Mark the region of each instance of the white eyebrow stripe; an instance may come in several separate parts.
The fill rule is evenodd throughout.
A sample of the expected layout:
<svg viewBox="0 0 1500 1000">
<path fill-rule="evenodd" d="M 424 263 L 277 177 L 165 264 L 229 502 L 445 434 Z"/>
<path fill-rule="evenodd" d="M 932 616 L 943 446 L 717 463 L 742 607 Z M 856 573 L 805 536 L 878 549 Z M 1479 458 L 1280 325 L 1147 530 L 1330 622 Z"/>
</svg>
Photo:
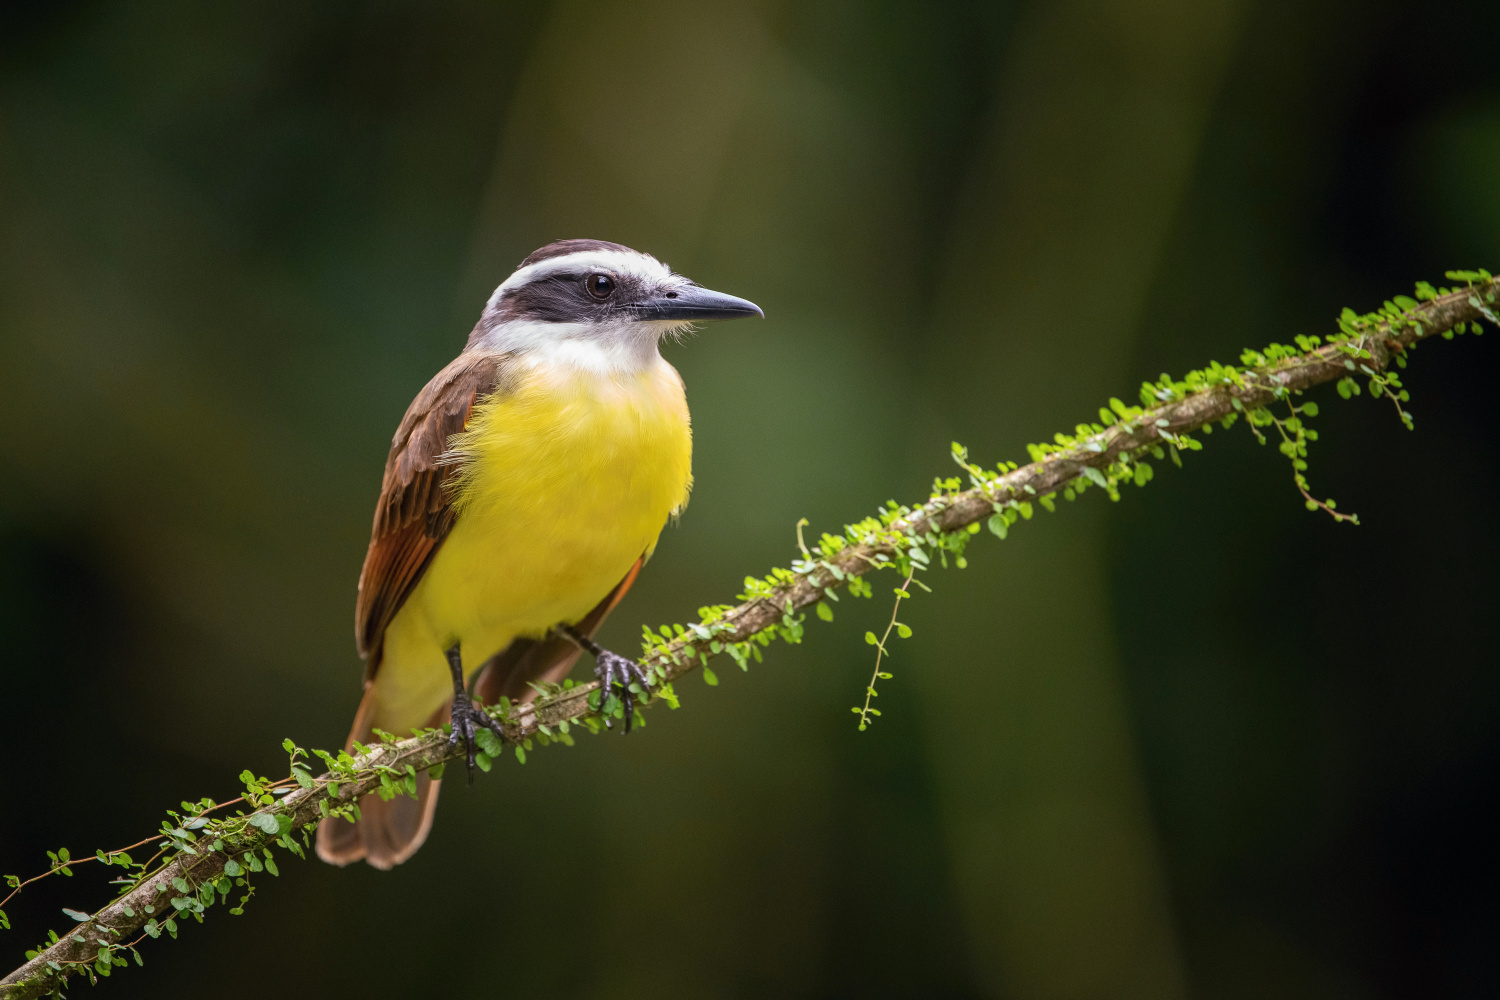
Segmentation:
<svg viewBox="0 0 1500 1000">
<path fill-rule="evenodd" d="M 599 270 L 634 276 L 650 282 L 663 281 L 672 275 L 670 268 L 653 257 L 646 254 L 604 250 L 590 250 L 577 252 L 541 261 L 517 270 L 496 288 L 489 301 L 492 306 L 508 292 L 549 275 L 572 270 Z"/>
</svg>

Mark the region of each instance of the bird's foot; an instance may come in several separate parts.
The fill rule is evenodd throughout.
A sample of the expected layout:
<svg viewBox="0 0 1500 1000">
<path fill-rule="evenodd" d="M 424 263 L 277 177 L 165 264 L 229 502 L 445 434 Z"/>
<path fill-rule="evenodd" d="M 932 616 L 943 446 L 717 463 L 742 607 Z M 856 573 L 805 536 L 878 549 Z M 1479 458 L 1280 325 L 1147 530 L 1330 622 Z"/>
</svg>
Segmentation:
<svg viewBox="0 0 1500 1000">
<path fill-rule="evenodd" d="M 571 625 L 557 625 L 554 631 L 594 657 L 596 661 L 595 674 L 600 683 L 599 710 L 604 718 L 606 727 L 612 727 L 611 713 L 605 712 L 609 699 L 613 695 L 619 698 L 623 706 L 624 732 L 628 734 L 632 726 L 634 711 L 634 698 L 637 693 L 649 694 L 650 686 L 649 677 L 640 663 L 603 648 Z M 632 685 L 637 685 L 638 691 L 631 691 Z"/>
<path fill-rule="evenodd" d="M 451 734 L 449 740 L 449 745 L 463 745 L 466 749 L 469 781 L 472 785 L 478 750 L 474 739 L 479 728 L 490 729 L 498 738 L 505 736 L 501 724 L 473 702 L 466 693 L 457 693 L 454 698 L 451 713 Z"/>
<path fill-rule="evenodd" d="M 631 690 L 633 684 L 638 686 L 641 693 L 649 693 L 650 681 L 643 667 L 636 661 L 605 649 L 600 648 L 594 653 L 596 660 L 595 674 L 601 684 L 600 707 L 603 710 L 611 694 L 618 696 L 623 706 L 624 732 L 629 734 L 633 721 L 635 692 Z M 609 728 L 612 723 L 609 715 L 605 715 L 605 724 Z"/>
</svg>

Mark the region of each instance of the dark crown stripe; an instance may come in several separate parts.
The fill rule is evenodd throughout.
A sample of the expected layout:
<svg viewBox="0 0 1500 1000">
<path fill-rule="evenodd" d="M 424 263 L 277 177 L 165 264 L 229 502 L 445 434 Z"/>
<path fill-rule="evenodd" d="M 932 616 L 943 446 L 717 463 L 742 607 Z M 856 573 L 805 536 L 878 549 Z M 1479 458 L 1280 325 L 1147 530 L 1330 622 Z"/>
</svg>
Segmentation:
<svg viewBox="0 0 1500 1000">
<path fill-rule="evenodd" d="M 533 252 L 522 261 L 517 270 L 550 259 L 575 253 L 593 251 L 614 251 L 632 254 L 637 252 L 622 245 L 606 241 L 587 239 L 567 239 L 556 241 L 546 245 Z"/>
</svg>

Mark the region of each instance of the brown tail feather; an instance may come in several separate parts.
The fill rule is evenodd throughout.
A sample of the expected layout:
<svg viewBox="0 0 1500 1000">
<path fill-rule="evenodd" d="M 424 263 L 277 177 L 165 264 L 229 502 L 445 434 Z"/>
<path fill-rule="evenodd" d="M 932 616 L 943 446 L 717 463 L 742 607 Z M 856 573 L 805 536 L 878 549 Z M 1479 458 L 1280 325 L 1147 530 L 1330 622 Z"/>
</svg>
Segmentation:
<svg viewBox="0 0 1500 1000">
<path fill-rule="evenodd" d="M 385 802 L 376 794 L 365 795 L 359 802 L 361 818 L 357 824 L 338 817 L 329 817 L 319 823 L 315 851 L 323 861 L 341 867 L 362 859 L 380 870 L 387 870 L 411 857 L 422 845 L 431 829 L 440 783 L 424 772 L 417 776 L 416 799 L 402 795 Z M 373 685 L 362 698 L 345 749 L 352 752 L 354 742 L 371 743 L 374 708 Z M 441 726 L 450 711 L 446 703 L 428 721 L 428 726 Z"/>
</svg>

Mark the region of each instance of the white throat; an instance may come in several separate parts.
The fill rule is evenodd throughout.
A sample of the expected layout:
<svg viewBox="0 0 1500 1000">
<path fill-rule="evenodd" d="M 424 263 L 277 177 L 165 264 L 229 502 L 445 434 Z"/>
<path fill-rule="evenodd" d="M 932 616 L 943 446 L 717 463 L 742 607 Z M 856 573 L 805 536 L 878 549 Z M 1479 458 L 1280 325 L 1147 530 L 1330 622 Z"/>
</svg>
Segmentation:
<svg viewBox="0 0 1500 1000">
<path fill-rule="evenodd" d="M 656 322 L 624 322 L 608 325 L 517 320 L 498 324 L 484 333 L 474 346 L 487 352 L 511 354 L 526 362 L 540 366 L 569 368 L 598 375 L 633 374 L 649 369 L 662 362 L 658 347 L 660 337 L 676 332 L 687 324 Z"/>
</svg>

